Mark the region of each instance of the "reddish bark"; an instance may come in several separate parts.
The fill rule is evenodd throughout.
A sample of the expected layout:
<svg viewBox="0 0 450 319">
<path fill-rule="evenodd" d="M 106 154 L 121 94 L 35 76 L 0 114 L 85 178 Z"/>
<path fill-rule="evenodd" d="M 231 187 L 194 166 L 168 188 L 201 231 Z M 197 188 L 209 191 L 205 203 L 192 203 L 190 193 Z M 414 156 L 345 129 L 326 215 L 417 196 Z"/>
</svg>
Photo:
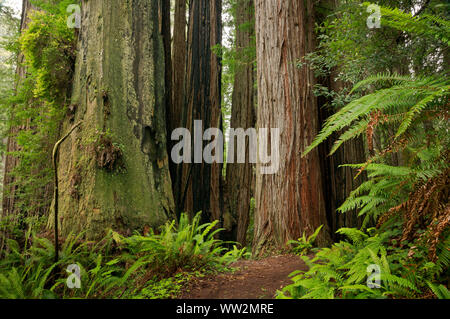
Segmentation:
<svg viewBox="0 0 450 319">
<path fill-rule="evenodd" d="M 256 167 L 256 202 L 254 251 L 259 252 L 270 247 L 281 248 L 291 239 L 296 239 L 304 232 L 310 234 L 321 225 L 326 225 L 316 241 L 320 244 L 325 244 L 329 238 L 328 234 L 320 163 L 318 150 L 314 150 L 302 159 L 301 154 L 313 140 L 319 129 L 317 100 L 312 91 L 315 81 L 312 70 L 305 66 L 298 68 L 296 63 L 308 53 L 314 50 L 314 9 L 312 0 L 288 0 L 284 1 L 268 0 L 255 0 L 256 18 L 256 32 L 258 75 L 258 98 L 257 119 L 259 128 L 280 128 L 281 133 L 280 144 L 280 165 L 278 173 L 271 175 L 260 175 L 260 163 Z"/>
</svg>

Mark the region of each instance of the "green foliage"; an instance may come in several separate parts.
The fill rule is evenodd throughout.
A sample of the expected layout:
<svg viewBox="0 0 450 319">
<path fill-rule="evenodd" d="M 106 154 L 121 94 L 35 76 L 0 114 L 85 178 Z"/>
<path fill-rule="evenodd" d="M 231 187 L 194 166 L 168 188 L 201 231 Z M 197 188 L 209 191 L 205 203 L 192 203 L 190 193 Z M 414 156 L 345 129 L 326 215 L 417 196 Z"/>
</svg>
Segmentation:
<svg viewBox="0 0 450 319">
<path fill-rule="evenodd" d="M 367 173 L 368 180 L 352 191 L 338 211 L 343 213 L 357 209 L 364 220 L 362 229 L 342 228 L 337 233 L 350 238 L 318 251 L 313 259 L 302 257 L 311 268 L 306 272 L 297 272 L 292 275 L 294 283 L 278 293 L 280 298 L 414 298 L 434 296 L 441 298 L 447 297 L 449 255 L 448 204 L 449 139 L 448 122 L 449 81 L 445 63 L 445 53 L 448 49 L 448 16 L 437 9 L 431 14 L 426 9 L 415 17 L 406 12 L 416 8 L 410 2 L 401 10 L 382 7 L 382 29 L 369 30 L 365 24 L 367 3 L 363 6 L 356 6 L 354 1 L 348 1 L 320 27 L 321 37 L 319 52 L 309 55 L 302 63 L 310 63 L 318 77 L 328 76 L 335 67 L 339 67 L 338 79 L 353 85 L 353 89 L 334 92 L 316 85 L 316 95 L 325 96 L 337 110 L 325 123 L 321 131 L 303 155 L 309 152 L 334 134 L 340 134 L 329 153 L 334 153 L 348 141 L 364 135 L 369 158 L 366 163 L 342 165 Z M 376 265 L 380 271 L 381 284 L 379 288 L 369 288 L 366 283 L 369 265 Z M 378 229 L 365 229 L 373 222 L 377 224 Z"/>
<path fill-rule="evenodd" d="M 68 6 L 74 4 L 81 4 L 79 0 L 30 0 L 31 3 L 36 7 L 50 14 L 55 15 L 66 15 Z"/>
<path fill-rule="evenodd" d="M 324 127 L 313 142 L 307 149 L 304 154 L 305 155 L 320 144 L 333 133 L 349 127 L 347 131 L 342 134 L 331 151 L 331 155 L 345 142 L 360 135 L 367 130 L 373 112 L 380 112 L 387 118 L 380 118 L 378 122 L 399 123 L 395 136 L 396 140 L 406 135 L 412 124 L 422 124 L 427 111 L 436 115 L 442 110 L 449 97 L 450 81 L 443 75 L 439 75 L 416 79 L 409 77 L 394 75 L 377 75 L 360 82 L 352 89 L 352 92 L 364 87 L 380 85 L 388 86 L 351 102 L 327 120 Z"/>
<path fill-rule="evenodd" d="M 432 2 L 423 8 L 418 16 L 413 16 L 410 12 L 417 12 L 420 7 L 416 1 L 402 1 L 386 0 L 376 1 L 381 8 L 381 21 L 380 28 L 369 29 L 367 25 L 369 15 L 367 11 L 368 1 L 361 5 L 361 1 L 355 0 L 339 1 L 339 5 L 336 9 L 325 11 L 324 18 L 318 29 L 320 43 L 317 52 L 309 55 L 301 62 L 311 64 L 317 76 L 329 75 L 334 68 L 339 72 L 333 72 L 333 78 L 352 85 L 371 75 L 388 72 L 406 74 L 412 69 L 418 75 L 433 73 L 437 69 L 445 69 L 444 57 L 448 41 L 448 6 L 439 6 Z"/>
<path fill-rule="evenodd" d="M 446 129 L 446 121 L 441 117 L 445 112 L 450 92 L 450 83 L 445 75 L 439 75 L 422 78 L 413 78 L 405 76 L 391 75 L 379 75 L 370 77 L 354 86 L 352 92 L 368 87 L 381 87 L 373 93 L 368 94 L 351 102 L 329 118 L 321 131 L 305 152 L 306 154 L 335 132 L 342 132 L 331 150 L 331 155 L 347 141 L 364 134 L 367 138 L 370 146 L 374 129 L 378 127 L 392 130 L 396 133 L 388 142 L 385 148 L 379 150 L 367 163 L 355 165 L 344 165 L 368 171 L 369 175 L 369 181 L 365 182 L 352 192 L 344 204 L 339 209 L 342 213 L 360 207 L 360 215 L 370 213 L 374 220 L 381 214 L 404 201 L 408 196 L 417 182 L 424 181 L 439 175 L 449 167 L 445 156 L 450 143 Z M 403 150 L 403 156 L 408 157 L 408 166 L 400 167 L 382 163 L 389 155 Z M 370 220 L 366 217 L 366 223 Z"/>
<path fill-rule="evenodd" d="M 397 8 L 381 7 L 381 23 L 400 31 L 416 35 L 422 37 L 428 37 L 432 40 L 441 42 L 446 45 L 450 45 L 449 33 L 450 35 L 450 22 L 442 17 L 429 14 L 423 14 L 419 16 L 414 16 L 410 13 L 407 13 Z M 365 2 L 363 5 L 367 7 L 371 3 Z"/>
<path fill-rule="evenodd" d="M 429 288 L 439 297 L 445 297 L 448 291 L 445 287 L 437 286 L 430 282 L 447 278 L 449 262 L 447 249 L 441 249 L 438 254 L 438 260 L 446 265 L 442 268 L 434 267 L 433 263 L 427 262 L 427 248 L 418 242 L 408 244 L 409 250 L 393 246 L 391 241 L 402 232 L 398 226 L 388 230 L 378 231 L 374 233 L 374 229 L 368 229 L 369 234 L 356 229 L 342 229 L 338 232 L 350 239 L 335 244 L 330 248 L 323 248 L 312 259 L 305 256 L 301 257 L 311 269 L 307 271 L 297 271 L 291 274 L 293 283 L 277 293 L 277 298 L 322 299 L 347 298 L 351 299 L 382 298 L 419 298 L 428 292 Z M 372 283 L 369 277 L 372 273 L 370 266 L 375 264 L 380 272 L 380 287 L 369 288 L 367 284 Z"/>
<path fill-rule="evenodd" d="M 17 57 L 13 50 L 7 50 L 15 41 L 18 36 L 18 29 L 19 19 L 11 8 L 0 5 L 0 172 L 3 172 L 4 157 L 6 149 L 4 142 L 7 132 L 7 114 L 6 110 L 3 106 L 12 93 L 14 85 L 14 73 L 15 61 Z M 2 201 L 3 189 L 3 179 L 0 177 L 0 202 Z"/>
<path fill-rule="evenodd" d="M 67 90 L 67 84 L 71 82 L 72 68 L 74 56 L 74 34 L 73 30 L 67 27 L 67 17 L 64 15 L 59 16 L 50 14 L 43 11 L 34 11 L 30 16 L 31 21 L 26 31 L 22 33 L 19 39 L 20 49 L 24 56 L 27 68 L 34 79 L 34 85 L 33 92 L 34 98 L 45 101 L 48 103 L 59 102 L 64 98 Z"/>
<path fill-rule="evenodd" d="M 320 225 L 314 232 L 314 233 L 307 237 L 305 231 L 303 234 L 298 240 L 292 240 L 288 242 L 288 244 L 293 246 L 292 249 L 295 254 L 301 255 L 301 256 L 309 253 L 313 247 L 316 238 L 320 232 L 323 226 L 324 225 Z"/>
<path fill-rule="evenodd" d="M 175 221 L 166 224 L 162 229 L 160 235 L 142 236 L 136 235 L 125 240 L 129 248 L 132 255 L 136 255 L 145 254 L 145 258 L 151 263 L 152 271 L 156 274 L 165 274 L 170 275 L 181 269 L 193 271 L 203 268 L 213 268 L 226 263 L 230 263 L 246 253 L 243 251 L 233 251 L 223 254 L 226 249 L 222 246 L 223 242 L 215 238 L 218 233 L 223 229 L 216 229 L 217 221 L 201 225 L 199 225 L 201 214 L 197 214 L 190 223 L 188 214 L 182 214 L 177 227 Z"/>
<path fill-rule="evenodd" d="M 9 239 L 7 245 L 8 252 L 5 258 L 1 260 L 2 270 L 0 274 L 3 288 L 0 292 L 0 298 L 56 298 L 60 296 L 65 298 L 78 297 L 103 297 L 113 288 L 123 285 L 125 281 L 131 274 L 138 264 L 134 265 L 127 271 L 114 267 L 116 259 L 113 259 L 113 240 L 111 231 L 103 240 L 97 243 L 84 242 L 80 241 L 82 234 L 76 236 L 70 235 L 61 247 L 60 260 L 54 264 L 54 245 L 50 240 L 31 235 L 27 241 L 33 244 L 20 248 L 18 243 Z M 81 269 L 81 289 L 67 289 L 66 280 L 69 274 L 65 272 L 65 267 L 72 264 L 77 264 Z M 117 274 L 121 274 L 120 278 Z"/>
<path fill-rule="evenodd" d="M 436 285 L 429 282 L 428 283 L 428 284 L 430 288 L 436 296 L 440 299 L 450 299 L 450 291 L 443 285 Z"/>
<path fill-rule="evenodd" d="M 370 144 L 373 137 L 370 133 L 377 127 L 387 127 L 395 133 L 384 149 L 380 149 L 367 163 L 348 165 L 343 165 L 368 171 L 369 180 L 353 191 L 338 211 L 345 212 L 356 208 L 360 209 L 360 216 L 369 213 L 365 221 L 366 225 L 370 217 L 375 220 L 383 213 L 405 201 L 416 184 L 437 176 L 448 168 L 448 162 L 446 158 L 450 143 L 446 128 L 445 120 L 441 116 L 444 112 L 448 102 L 450 83 L 445 76 L 438 76 L 416 79 L 393 75 L 379 75 L 365 80 L 356 85 L 352 90 L 357 90 L 369 86 L 389 86 L 362 97 L 353 101 L 333 115 L 326 121 L 325 126 L 305 152 L 306 154 L 335 132 L 343 131 L 330 152 L 332 154 L 347 141 L 364 134 Z M 395 166 L 387 164 L 386 159 L 393 153 L 401 152 L 404 157 L 408 158 L 407 166 Z"/>
<path fill-rule="evenodd" d="M 48 189 L 53 177 L 53 172 L 51 168 L 51 151 L 54 143 L 58 137 L 61 122 L 66 113 L 67 102 L 71 89 L 72 77 L 75 60 L 75 34 L 73 29 L 67 27 L 67 17 L 66 8 L 70 1 L 33 1 L 37 9 L 30 12 L 28 26 L 20 35 L 15 43 L 10 44 L 7 48 L 22 56 L 19 66 L 25 75 L 16 79 L 17 88 L 15 92 L 10 91 L 8 98 L 0 102 L 1 111 L 7 114 L 9 128 L 22 128 L 11 132 L 11 138 L 17 141 L 18 147 L 8 154 L 20 160 L 11 175 L 14 179 L 14 185 L 20 186 L 14 197 L 17 214 L 26 217 L 32 215 L 44 216 L 50 204 L 51 196 L 43 196 Z"/>
<path fill-rule="evenodd" d="M 166 278 L 159 280 L 154 280 L 147 283 L 145 288 L 143 288 L 137 295 L 130 297 L 133 299 L 167 299 L 174 298 L 180 292 L 183 285 L 193 278 L 194 275 L 199 277 L 203 275 L 199 272 L 195 273 L 179 273 L 172 277 Z"/>
<path fill-rule="evenodd" d="M 239 248 L 235 245 L 233 245 L 233 249 L 226 252 L 220 259 L 220 260 L 224 265 L 228 266 L 234 262 L 241 259 L 248 259 L 252 257 L 252 256 L 251 252 L 247 251 L 247 247 L 241 248 Z"/>
<path fill-rule="evenodd" d="M 77 236 L 70 235 L 61 247 L 60 260 L 56 263 L 52 262 L 55 254 L 53 243 L 48 239 L 29 235 L 24 247 L 20 247 L 19 243 L 13 240 L 7 241 L 7 254 L 0 262 L 0 298 L 165 298 L 172 297 L 178 293 L 182 285 L 194 276 L 199 276 L 206 271 L 218 271 L 233 262 L 248 255 L 244 249 L 235 249 L 226 252 L 222 241 L 213 238 L 221 229 L 215 229 L 216 222 L 199 225 L 200 213 L 191 220 L 183 213 L 177 228 L 174 221 L 166 224 L 158 235 L 152 231 L 146 236 L 137 235 L 127 238 L 120 236 L 117 232 L 110 231 L 105 238 L 97 243 L 82 241 L 82 233 Z M 77 264 L 81 270 L 79 290 L 67 288 L 66 282 L 69 275 L 65 270 L 67 265 Z"/>
</svg>

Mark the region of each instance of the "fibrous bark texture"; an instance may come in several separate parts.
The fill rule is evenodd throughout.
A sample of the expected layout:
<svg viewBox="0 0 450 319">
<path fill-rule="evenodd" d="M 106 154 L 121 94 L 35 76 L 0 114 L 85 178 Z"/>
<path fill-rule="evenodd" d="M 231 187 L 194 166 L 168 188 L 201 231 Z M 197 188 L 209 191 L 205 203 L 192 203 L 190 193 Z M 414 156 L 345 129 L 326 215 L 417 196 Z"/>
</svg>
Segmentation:
<svg viewBox="0 0 450 319">
<path fill-rule="evenodd" d="M 72 107 L 76 109 L 74 118 L 66 120 L 63 131 L 68 131 L 73 122 L 84 121 L 81 125 L 62 146 L 59 157 L 60 195 L 59 205 L 61 216 L 60 222 L 63 235 L 69 232 L 85 230 L 88 238 L 99 237 L 109 227 L 129 234 L 134 230 L 141 230 L 146 227 L 157 227 L 173 216 L 174 206 L 172 193 L 166 144 L 164 73 L 164 54 L 162 36 L 161 5 L 160 1 L 142 0 L 99 0 L 95 1 L 83 1 L 82 18 L 72 100 Z"/>
<path fill-rule="evenodd" d="M 253 45 L 254 29 L 254 13 L 253 0 L 238 0 L 236 7 L 235 25 L 236 29 L 236 45 L 237 59 L 232 99 L 232 108 L 230 126 L 232 128 L 242 128 L 246 130 L 249 128 L 254 128 L 256 124 L 255 103 L 254 104 L 255 94 L 254 84 L 255 82 L 255 69 L 251 57 L 246 54 Z M 249 141 L 247 140 L 245 146 L 246 158 L 244 163 L 237 163 L 236 158 L 231 163 L 230 158 L 228 158 L 226 182 L 227 186 L 227 208 L 232 217 L 232 221 L 224 225 L 225 228 L 231 228 L 232 235 L 232 239 L 236 240 L 244 246 L 246 246 L 246 238 L 250 217 L 250 201 L 252 194 L 253 168 L 253 164 L 249 160 Z M 236 157 L 238 144 L 234 142 L 234 153 Z"/>
<path fill-rule="evenodd" d="M 337 240 L 338 238 L 336 231 L 343 227 L 360 227 L 362 223 L 362 218 L 358 216 L 358 209 L 343 214 L 336 211 L 344 202 L 353 190 L 366 180 L 366 173 L 364 172 L 356 178 L 357 171 L 349 167 L 341 167 L 341 165 L 363 163 L 366 161 L 364 145 L 362 137 L 355 138 L 343 144 L 333 155 L 329 156 L 329 153 L 340 135 L 340 133 L 332 135 L 328 140 L 319 147 L 319 151 L 322 163 L 323 181 L 325 195 L 326 199 L 327 217 L 333 239 Z M 340 81 L 335 81 L 336 75 L 335 70 L 323 84 L 327 86 L 330 90 L 338 92 L 343 89 L 345 85 Z M 321 98 L 319 100 L 320 117 L 323 123 L 332 114 L 326 104 L 331 102 Z"/>
<path fill-rule="evenodd" d="M 357 188 L 366 178 L 365 171 L 356 178 L 357 170 L 347 167 L 340 167 L 344 164 L 357 163 L 361 163 L 365 162 L 365 151 L 362 137 L 352 139 L 343 144 L 333 155 L 329 156 L 331 150 L 340 133 L 332 135 L 327 141 L 318 147 L 322 166 L 324 191 L 326 202 L 327 218 L 330 229 L 330 233 L 334 240 L 338 240 L 337 230 L 343 227 L 360 227 L 362 223 L 362 218 L 358 216 L 358 209 L 341 214 L 337 210 L 345 201 L 353 190 Z M 339 70 L 335 67 L 328 76 L 321 79 L 321 84 L 334 92 L 340 92 L 345 89 L 346 85 L 343 81 L 338 80 Z M 328 16 L 334 12 L 338 4 L 338 0 L 325 0 L 321 2 L 322 8 L 321 12 L 316 15 L 317 22 L 321 23 L 326 20 Z M 320 123 L 324 123 L 328 117 L 332 115 L 333 109 L 330 104 L 332 100 L 322 96 L 318 97 Z"/>
<path fill-rule="evenodd" d="M 264 128 L 279 128 L 281 133 L 279 152 L 280 164 L 278 172 L 272 175 L 261 175 L 258 163 L 256 171 L 256 200 L 254 246 L 255 252 L 260 252 L 262 247 L 283 247 L 289 239 L 296 239 L 304 232 L 310 234 L 321 225 L 325 225 L 316 242 L 324 245 L 328 240 L 327 223 L 318 150 L 314 150 L 306 157 L 301 157 L 302 152 L 313 140 L 319 129 L 317 101 L 312 91 L 315 80 L 312 72 L 307 66 L 297 67 L 297 63 L 301 58 L 314 49 L 314 9 L 312 0 L 288 0 L 284 1 L 268 0 L 255 0 L 256 18 L 256 31 L 258 96 L 257 119 L 259 129 Z"/>
<path fill-rule="evenodd" d="M 202 120 L 203 131 L 210 128 L 222 128 L 221 117 L 221 65 L 220 60 L 213 50 L 215 46 L 221 44 L 222 25 L 221 20 L 221 0 L 190 0 L 190 7 L 187 54 L 187 72 L 184 121 L 185 125 L 190 131 L 194 140 L 194 120 Z M 202 211 L 202 221 L 220 220 L 222 208 L 221 185 L 221 164 L 216 162 L 210 164 L 203 162 L 184 165 L 182 176 L 182 186 L 183 206 L 185 210 L 194 213 Z M 211 141 L 203 141 L 202 150 Z"/>
<path fill-rule="evenodd" d="M 185 105 L 185 88 L 186 66 L 186 13 L 187 7 L 186 0 L 175 0 L 175 8 L 173 34 L 172 67 L 172 102 L 168 110 L 167 122 L 168 130 L 168 150 L 169 152 L 176 143 L 170 139 L 171 134 L 176 128 L 185 127 L 182 119 Z M 182 210 L 182 203 L 183 197 L 182 182 L 181 178 L 183 165 L 178 165 L 170 160 L 170 171 L 172 180 L 173 190 L 177 213 L 180 214 Z"/>
</svg>

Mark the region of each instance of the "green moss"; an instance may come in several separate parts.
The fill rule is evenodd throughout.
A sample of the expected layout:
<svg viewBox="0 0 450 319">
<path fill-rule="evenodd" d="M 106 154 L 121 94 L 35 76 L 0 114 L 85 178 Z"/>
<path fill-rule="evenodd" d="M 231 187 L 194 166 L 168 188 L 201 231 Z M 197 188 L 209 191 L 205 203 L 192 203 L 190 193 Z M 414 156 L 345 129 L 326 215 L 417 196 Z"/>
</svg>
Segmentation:
<svg viewBox="0 0 450 319">
<path fill-rule="evenodd" d="M 131 6 L 122 0 L 91 2 L 87 4 L 90 14 L 87 28 L 82 36 L 86 39 L 80 51 L 76 69 L 72 103 L 78 104 L 74 121 L 83 120 L 82 128 L 72 140 L 74 144 L 62 145 L 60 166 L 61 172 L 70 172 L 74 169 L 70 159 L 82 160 L 83 180 L 80 187 L 83 197 L 77 202 L 65 192 L 61 197 L 60 208 L 64 211 L 63 232 L 69 232 L 75 228 L 87 230 L 89 237 L 99 237 L 107 227 L 126 233 L 146 227 L 158 227 L 170 218 L 174 209 L 165 140 L 164 85 L 161 36 L 158 31 L 157 2 L 143 1 Z M 120 151 L 122 168 L 106 169 L 98 165 L 97 154 L 92 146 L 106 146 Z M 67 182 L 63 180 L 61 189 L 65 190 Z M 107 13 L 122 11 L 119 16 Z"/>
<path fill-rule="evenodd" d="M 16 166 L 11 174 L 18 186 L 18 191 L 13 194 L 16 210 L 20 210 L 26 215 L 38 214 L 43 215 L 49 207 L 51 199 L 51 183 L 53 179 L 53 172 L 51 168 L 51 152 L 59 134 L 60 125 L 66 113 L 67 107 L 66 101 L 71 87 L 75 54 L 75 39 L 74 30 L 66 27 L 66 15 L 57 10 L 52 13 L 38 10 L 34 10 L 29 13 L 28 27 L 23 30 L 15 45 L 23 55 L 24 60 L 20 66 L 20 70 L 26 70 L 26 77 L 18 79 L 16 95 L 10 98 L 8 111 L 11 115 L 11 126 L 21 128 L 15 137 L 19 147 L 9 155 L 19 159 Z"/>
</svg>

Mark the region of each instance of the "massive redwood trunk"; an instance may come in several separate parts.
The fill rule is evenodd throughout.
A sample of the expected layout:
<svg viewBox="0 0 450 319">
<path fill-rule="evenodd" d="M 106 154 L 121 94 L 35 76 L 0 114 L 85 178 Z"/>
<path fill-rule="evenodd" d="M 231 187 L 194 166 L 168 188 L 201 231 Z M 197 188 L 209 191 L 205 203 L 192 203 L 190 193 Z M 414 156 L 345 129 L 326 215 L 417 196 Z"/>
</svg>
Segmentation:
<svg viewBox="0 0 450 319">
<path fill-rule="evenodd" d="M 255 127 L 256 123 L 255 105 L 254 101 L 255 93 L 254 85 L 255 81 L 255 71 L 251 55 L 246 54 L 254 43 L 254 13 L 253 0 L 238 0 L 236 7 L 235 19 L 236 35 L 236 48 L 237 58 L 232 100 L 232 110 L 230 127 L 235 129 L 242 128 L 245 130 Z M 231 230 L 233 240 L 236 240 L 244 246 L 246 245 L 246 238 L 250 217 L 250 200 L 252 195 L 253 165 L 249 160 L 249 141 L 247 140 L 245 146 L 246 156 L 245 163 L 237 163 L 237 142 L 228 145 L 234 145 L 234 159 L 227 157 L 227 175 L 226 179 L 227 189 L 227 204 L 228 214 L 232 215 L 231 221 L 225 222 L 224 227 L 230 232 Z"/>
<path fill-rule="evenodd" d="M 168 131 L 168 147 L 169 155 L 172 148 L 176 143 L 170 139 L 173 130 L 180 127 L 185 127 L 182 119 L 182 115 L 184 111 L 185 103 L 185 95 L 186 57 L 186 11 L 187 9 L 186 0 L 175 0 L 175 11 L 173 32 L 172 73 L 172 96 L 171 103 L 168 109 L 167 123 Z M 177 214 L 180 214 L 182 209 L 182 182 L 181 178 L 183 165 L 178 165 L 170 160 L 170 171 L 172 180 L 173 190 Z"/>
<path fill-rule="evenodd" d="M 165 100 L 166 119 L 167 135 L 168 136 L 167 143 L 167 150 L 169 155 L 172 146 L 170 137 L 173 129 L 173 125 L 176 125 L 176 121 L 174 121 L 174 113 L 172 108 L 173 102 L 173 92 L 172 71 L 173 73 L 172 64 L 172 46 L 171 23 L 171 1 L 160 0 L 161 6 L 161 29 L 163 40 L 164 51 L 165 73 Z M 172 161 L 169 160 L 169 170 L 172 177 Z"/>
<path fill-rule="evenodd" d="M 190 9 L 188 35 L 186 97 L 185 95 L 186 104 L 184 118 L 185 127 L 189 128 L 193 139 L 192 145 L 194 148 L 194 121 L 202 121 L 203 130 L 211 128 L 222 128 L 221 117 L 221 65 L 219 57 L 214 53 L 213 48 L 221 43 L 222 26 L 221 19 L 221 13 L 222 5 L 221 0 L 190 0 Z M 209 164 L 202 160 L 202 162 L 184 166 L 183 170 L 182 195 L 182 206 L 191 213 L 202 211 L 202 221 L 220 220 L 222 214 L 221 195 L 221 172 L 222 164 L 215 162 Z M 193 151 L 193 158 L 196 152 L 199 158 L 205 146 L 212 141 L 203 141 L 202 145 Z"/>
<path fill-rule="evenodd" d="M 297 62 L 309 52 L 314 51 L 314 9 L 312 0 L 255 0 L 256 18 L 256 39 L 258 71 L 258 98 L 257 119 L 259 128 L 279 128 L 281 132 L 279 154 L 280 162 L 279 171 L 272 175 L 262 175 L 260 171 L 261 164 L 257 164 L 255 227 L 254 251 L 260 252 L 262 248 L 267 249 L 271 246 L 277 248 L 283 247 L 288 240 L 297 238 L 304 232 L 310 234 L 321 225 L 326 225 L 316 241 L 320 244 L 324 244 L 329 240 L 319 155 L 318 151 L 314 150 L 305 158 L 301 157 L 302 152 L 313 140 L 319 129 L 317 100 L 313 94 L 312 89 L 315 82 L 312 71 L 306 66 L 298 69 Z"/>
<path fill-rule="evenodd" d="M 148 227 L 156 227 L 173 218 L 174 205 L 168 166 L 169 161 L 166 145 L 166 124 L 164 80 L 164 49 L 162 35 L 160 1 L 146 0 L 123 1 L 119 0 L 84 1 L 72 103 L 75 115 L 65 122 L 63 131 L 67 132 L 73 124 L 83 120 L 81 125 L 62 146 L 59 157 L 60 195 L 59 205 L 61 214 L 60 219 L 62 233 L 86 231 L 86 237 L 97 238 L 109 227 L 131 235 L 133 230 L 142 230 Z"/>
</svg>

